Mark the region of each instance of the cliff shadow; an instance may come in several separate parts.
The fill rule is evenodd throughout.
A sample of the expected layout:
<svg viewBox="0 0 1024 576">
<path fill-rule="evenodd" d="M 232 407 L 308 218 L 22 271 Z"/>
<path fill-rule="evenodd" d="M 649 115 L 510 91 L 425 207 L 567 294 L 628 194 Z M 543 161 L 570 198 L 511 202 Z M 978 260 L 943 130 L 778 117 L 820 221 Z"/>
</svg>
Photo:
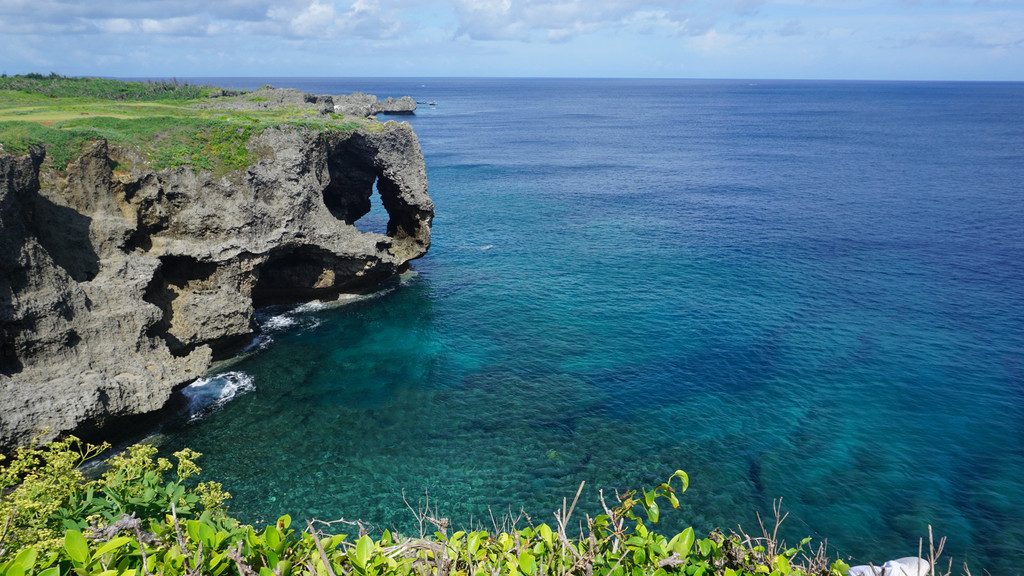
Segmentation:
<svg viewBox="0 0 1024 576">
<path fill-rule="evenodd" d="M 374 273 L 366 274 L 368 260 L 364 258 L 342 257 L 317 246 L 290 246 L 273 250 L 267 260 L 258 268 L 257 279 L 252 292 L 253 305 L 259 307 L 275 304 L 284 304 L 333 297 L 342 292 L 360 292 L 372 289 L 394 273 L 393 269 L 385 267 Z"/>
<path fill-rule="evenodd" d="M 172 333 L 174 326 L 174 300 L 194 282 L 204 282 L 213 277 L 217 268 L 215 264 L 201 262 L 186 256 L 162 256 L 160 260 L 160 264 L 149 283 L 142 299 L 157 306 L 162 312 L 161 319 L 147 329 L 147 336 L 153 338 L 158 337 L 164 340 L 172 354 L 178 357 L 187 356 L 195 346 L 188 346 Z"/>
<path fill-rule="evenodd" d="M 32 215 L 30 225 L 35 236 L 57 266 L 63 269 L 77 282 L 91 281 L 99 272 L 100 259 L 93 246 L 90 236 L 91 218 L 78 212 L 74 209 L 56 204 L 39 194 L 35 194 L 28 201 Z"/>
<path fill-rule="evenodd" d="M 0 375 L 7 376 L 12 376 L 22 371 L 24 366 L 19 357 L 13 340 L 18 333 L 17 327 L 13 330 L 8 331 L 5 326 L 0 326 Z M 5 291 L 4 287 L 0 287 L 0 306 L 10 301 L 10 294 L 9 285 Z"/>
</svg>

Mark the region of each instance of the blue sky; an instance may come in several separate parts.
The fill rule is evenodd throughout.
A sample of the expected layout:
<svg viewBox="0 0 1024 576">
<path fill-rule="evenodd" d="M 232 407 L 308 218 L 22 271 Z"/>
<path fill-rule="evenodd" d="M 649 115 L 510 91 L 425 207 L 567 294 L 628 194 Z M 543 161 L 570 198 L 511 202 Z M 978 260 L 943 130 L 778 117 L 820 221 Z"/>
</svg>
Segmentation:
<svg viewBox="0 0 1024 576">
<path fill-rule="evenodd" d="M 489 76 L 745 78 L 951 80 L 1024 80 L 1024 0 L 717 0 L 97 0 L 0 0 L 0 72 L 11 74 L 31 72 L 160 78 L 210 76 Z"/>
</svg>

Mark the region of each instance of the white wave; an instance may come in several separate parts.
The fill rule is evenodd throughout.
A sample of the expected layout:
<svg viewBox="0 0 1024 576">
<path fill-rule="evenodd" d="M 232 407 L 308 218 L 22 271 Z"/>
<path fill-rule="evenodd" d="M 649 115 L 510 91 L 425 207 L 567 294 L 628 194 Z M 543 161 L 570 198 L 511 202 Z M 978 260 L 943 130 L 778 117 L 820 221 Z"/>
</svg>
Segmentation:
<svg viewBox="0 0 1024 576">
<path fill-rule="evenodd" d="M 255 389 L 255 383 L 253 377 L 241 371 L 232 371 L 205 378 L 199 379 L 181 391 L 188 400 L 188 406 L 189 420 L 195 420 L 220 407 L 235 397 Z"/>
<path fill-rule="evenodd" d="M 390 285 L 370 293 L 342 293 L 330 300 L 314 300 L 298 305 L 274 305 L 255 310 L 255 318 L 258 325 L 260 334 L 243 350 L 242 354 L 263 350 L 273 342 L 272 334 L 284 331 L 294 331 L 314 329 L 322 324 L 323 318 L 316 313 L 340 308 L 353 303 L 381 297 L 394 291 L 397 287 Z M 406 285 L 418 275 L 417 271 L 409 270 L 399 275 L 399 285 Z"/>
<path fill-rule="evenodd" d="M 271 316 L 263 320 L 260 324 L 261 328 L 267 331 L 275 331 L 287 328 L 298 324 L 298 319 L 291 315 L 287 314 L 283 314 L 279 315 Z"/>
<path fill-rule="evenodd" d="M 293 311 L 295 313 L 304 313 L 322 310 L 329 308 L 327 304 L 319 300 L 312 300 L 295 307 Z"/>
</svg>

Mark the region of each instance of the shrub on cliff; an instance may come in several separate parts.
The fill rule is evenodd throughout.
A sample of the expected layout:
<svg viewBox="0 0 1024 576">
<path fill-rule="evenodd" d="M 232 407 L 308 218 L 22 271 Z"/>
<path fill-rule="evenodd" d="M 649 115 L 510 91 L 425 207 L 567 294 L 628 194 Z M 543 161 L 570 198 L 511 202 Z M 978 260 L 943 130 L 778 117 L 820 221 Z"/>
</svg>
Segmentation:
<svg viewBox="0 0 1024 576">
<path fill-rule="evenodd" d="M 53 73 L 46 76 L 35 72 L 24 75 L 6 76 L 0 79 L 0 90 L 10 90 L 40 94 L 51 98 L 82 97 L 129 101 L 193 100 L 204 96 L 211 89 L 176 80 L 164 81 L 128 82 L 105 78 L 85 77 L 68 77 Z"/>
<path fill-rule="evenodd" d="M 771 537 L 753 538 L 716 531 L 700 539 L 691 527 L 669 538 L 648 528 L 659 520 L 662 506 L 678 507 L 678 495 L 687 489 L 688 478 L 681 470 L 652 490 L 633 491 L 620 496 L 617 506 L 604 505 L 604 513 L 579 521 L 580 536 L 569 536 L 576 501 L 557 512 L 555 525 L 541 524 L 490 533 L 483 531 L 458 531 L 448 535 L 448 520 L 435 518 L 428 506 L 415 513 L 422 526 L 434 525 L 435 533 L 403 538 L 387 531 L 372 539 L 357 522 L 358 535 L 327 534 L 333 523 L 308 521 L 305 530 L 295 530 L 288 515 L 261 529 L 239 524 L 222 510 L 226 495 L 216 483 L 191 484 L 198 472 L 195 451 L 176 452 L 177 465 L 156 456 L 154 447 L 136 446 L 108 461 L 109 468 L 98 480 L 86 480 L 77 467 L 107 448 L 90 446 L 71 438 L 44 446 L 22 449 L 0 475 L 0 576 L 77 574 L 110 576 L 121 574 L 284 576 L 303 574 L 322 576 L 408 574 L 467 575 L 669 575 L 842 575 L 848 567 L 839 561 L 827 566 L 823 554 L 802 554 L 802 548 L 784 548 Z"/>
<path fill-rule="evenodd" d="M 20 556 L 30 554 L 53 563 L 64 551 L 67 531 L 98 531 L 131 517 L 144 521 L 155 521 L 169 514 L 182 519 L 205 517 L 210 523 L 230 529 L 239 525 L 224 513 L 223 502 L 230 497 L 216 482 L 188 483 L 200 470 L 193 460 L 200 455 L 188 449 L 175 453 L 176 466 L 166 459 L 155 457 L 156 449 L 145 445 L 136 445 L 106 461 L 107 469 L 98 479 L 88 480 L 80 467 L 108 449 L 108 445 L 93 446 L 70 437 L 44 445 L 20 448 L 0 473 L 0 575 L 13 574 L 4 570 L 4 564 L 15 551 Z M 173 470 L 173 479 L 164 478 Z"/>
</svg>

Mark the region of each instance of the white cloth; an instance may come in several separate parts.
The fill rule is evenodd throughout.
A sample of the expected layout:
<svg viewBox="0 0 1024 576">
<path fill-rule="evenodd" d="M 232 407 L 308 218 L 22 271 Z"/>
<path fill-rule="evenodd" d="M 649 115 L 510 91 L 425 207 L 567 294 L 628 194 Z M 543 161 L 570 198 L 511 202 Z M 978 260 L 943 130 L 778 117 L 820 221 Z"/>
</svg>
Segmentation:
<svg viewBox="0 0 1024 576">
<path fill-rule="evenodd" d="M 851 567 L 846 576 L 927 576 L 931 570 L 931 565 L 927 560 L 916 557 L 906 557 L 888 561 L 880 566 L 860 565 Z"/>
</svg>

